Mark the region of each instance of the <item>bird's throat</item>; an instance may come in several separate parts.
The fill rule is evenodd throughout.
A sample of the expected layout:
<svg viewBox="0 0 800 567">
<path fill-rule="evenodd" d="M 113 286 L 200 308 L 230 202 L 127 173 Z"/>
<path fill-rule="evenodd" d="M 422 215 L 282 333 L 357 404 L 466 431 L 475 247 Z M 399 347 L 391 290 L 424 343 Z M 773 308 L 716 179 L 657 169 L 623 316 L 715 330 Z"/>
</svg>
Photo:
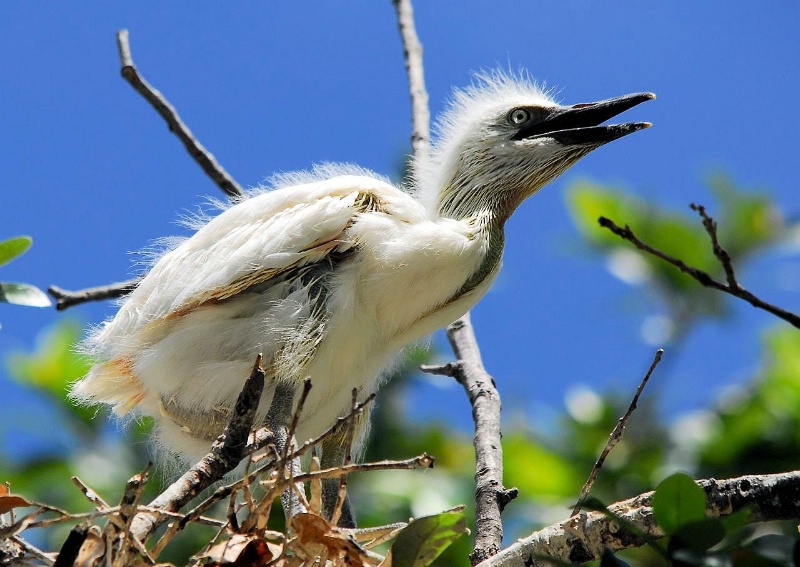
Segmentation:
<svg viewBox="0 0 800 567">
<path fill-rule="evenodd" d="M 505 240 L 504 227 L 504 222 L 491 222 L 480 228 L 481 232 L 480 236 L 486 239 L 487 245 L 486 252 L 482 261 L 476 270 L 467 280 L 457 293 L 455 297 L 459 297 L 471 291 L 479 285 L 497 269 L 501 263 Z"/>
</svg>

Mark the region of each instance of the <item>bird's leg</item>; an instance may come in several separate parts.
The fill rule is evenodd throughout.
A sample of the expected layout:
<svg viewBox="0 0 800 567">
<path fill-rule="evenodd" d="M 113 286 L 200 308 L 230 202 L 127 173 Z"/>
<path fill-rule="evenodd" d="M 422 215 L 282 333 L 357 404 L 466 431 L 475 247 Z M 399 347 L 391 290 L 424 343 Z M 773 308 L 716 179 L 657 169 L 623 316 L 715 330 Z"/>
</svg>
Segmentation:
<svg viewBox="0 0 800 567">
<path fill-rule="evenodd" d="M 321 465 L 322 469 L 341 467 L 347 451 L 347 447 L 344 438 L 340 436 L 335 436 L 325 439 L 322 443 L 322 452 Z M 324 478 L 322 482 L 322 506 L 324 516 L 328 519 L 332 519 L 339 495 L 341 478 Z M 338 524 L 341 527 L 352 528 L 356 527 L 355 517 L 348 497 L 345 493 Z"/>
<path fill-rule="evenodd" d="M 263 423 L 273 432 L 277 452 L 279 457 L 287 453 L 292 447 L 286 447 L 294 442 L 289 436 L 289 430 L 293 415 L 293 405 L 295 393 L 295 385 L 278 379 L 273 399 Z M 282 505 L 287 520 L 296 515 L 307 511 L 291 487 L 283 492 L 281 497 Z M 292 479 L 302 473 L 299 457 L 294 457 L 287 465 Z"/>
</svg>

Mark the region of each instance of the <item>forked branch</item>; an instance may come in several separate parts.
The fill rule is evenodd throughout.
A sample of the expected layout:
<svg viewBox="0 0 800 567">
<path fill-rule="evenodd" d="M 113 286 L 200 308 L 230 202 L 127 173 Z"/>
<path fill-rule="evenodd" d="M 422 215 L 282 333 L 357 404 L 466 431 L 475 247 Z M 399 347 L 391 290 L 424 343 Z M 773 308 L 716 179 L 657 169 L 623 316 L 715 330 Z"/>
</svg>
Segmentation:
<svg viewBox="0 0 800 567">
<path fill-rule="evenodd" d="M 502 544 L 503 528 L 500 516 L 505 505 L 517 495 L 517 489 L 506 489 L 503 485 L 503 465 L 500 424 L 500 396 L 492 378 L 483 367 L 478 346 L 468 314 L 447 327 L 447 334 L 458 361 L 441 367 L 425 367 L 425 371 L 453 376 L 464 387 L 472 406 L 475 429 L 474 443 L 476 454 L 476 510 L 475 545 L 469 559 L 475 564 L 498 552 Z M 394 0 L 403 48 L 412 104 L 412 146 L 416 159 L 427 160 L 430 143 L 430 115 L 427 90 L 425 86 L 422 47 L 416 32 L 411 0 Z"/>
<path fill-rule="evenodd" d="M 133 61 L 130 47 L 128 30 L 117 31 L 117 42 L 121 65 L 121 74 L 136 91 L 164 118 L 169 128 L 180 140 L 190 155 L 216 185 L 232 199 L 241 198 L 244 193 L 241 187 L 204 146 L 194 136 L 164 95 L 150 85 L 140 74 Z M 55 286 L 50 286 L 47 291 L 56 301 L 56 310 L 62 310 L 87 302 L 118 298 L 132 291 L 140 283 L 141 277 L 129 281 L 75 291 L 68 291 Z"/>
<path fill-rule="evenodd" d="M 714 247 L 714 252 L 726 273 L 727 283 L 720 282 L 706 272 L 687 265 L 683 261 L 649 245 L 638 238 L 629 226 L 621 227 L 606 217 L 601 217 L 597 220 L 601 226 L 608 229 L 619 237 L 632 243 L 635 247 L 664 261 L 674 266 L 697 281 L 703 286 L 719 290 L 746 301 L 755 307 L 766 311 L 788 322 L 795 327 L 800 328 L 800 316 L 769 303 L 761 299 L 741 286 L 736 279 L 729 255 L 719 244 L 716 233 L 716 223 L 707 215 L 702 207 L 693 204 L 693 209 L 697 210 L 703 218 L 703 224 L 710 236 Z"/>
<path fill-rule="evenodd" d="M 451 376 L 462 385 L 470 401 L 475 427 L 474 443 L 476 458 L 476 502 L 475 543 L 470 559 L 474 565 L 489 558 L 501 549 L 503 530 L 501 514 L 505 506 L 519 494 L 516 488 L 506 489 L 503 484 L 503 460 L 500 423 L 501 401 L 493 379 L 484 368 L 468 313 L 448 327 L 447 334 L 457 360 L 442 366 L 423 366 L 422 370 L 431 373 Z"/>
</svg>

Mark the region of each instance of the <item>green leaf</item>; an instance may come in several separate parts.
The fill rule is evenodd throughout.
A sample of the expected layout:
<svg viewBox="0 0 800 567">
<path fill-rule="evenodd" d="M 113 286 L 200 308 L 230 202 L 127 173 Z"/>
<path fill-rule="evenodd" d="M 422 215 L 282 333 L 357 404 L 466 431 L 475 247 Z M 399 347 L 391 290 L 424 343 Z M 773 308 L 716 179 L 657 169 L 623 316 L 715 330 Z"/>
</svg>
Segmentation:
<svg viewBox="0 0 800 567">
<path fill-rule="evenodd" d="M 704 518 L 701 520 L 686 523 L 679 527 L 671 536 L 668 549 L 670 553 L 679 549 L 684 550 L 689 550 L 693 552 L 705 552 L 723 540 L 726 534 L 725 528 L 721 520 L 717 518 Z"/>
<path fill-rule="evenodd" d="M 574 496 L 575 487 L 581 485 L 582 477 L 575 468 L 575 463 L 522 432 L 513 432 L 503 436 L 503 443 L 505 458 L 505 480 L 509 486 L 517 486 L 522 493 L 550 498 Z M 538 474 L 530 474 L 530 470 L 537 470 Z"/>
<path fill-rule="evenodd" d="M 744 256 L 775 241 L 779 236 L 785 227 L 782 216 L 768 195 L 762 192 L 740 190 L 728 176 L 718 173 L 708 178 L 708 183 L 720 204 L 720 212 L 716 216 L 719 223 L 718 232 L 720 241 L 734 259 Z"/>
<path fill-rule="evenodd" d="M 424 567 L 431 564 L 452 542 L 468 532 L 463 506 L 436 515 L 421 517 L 414 520 L 400 532 L 391 547 L 390 554 L 392 567 Z"/>
<path fill-rule="evenodd" d="M 567 193 L 567 204 L 575 224 L 587 240 L 600 247 L 605 248 L 612 246 L 616 246 L 621 242 L 618 237 L 598 225 L 598 217 L 603 216 L 608 217 L 618 223 L 636 225 L 645 215 L 645 208 L 643 203 L 626 195 L 620 191 L 587 181 L 581 181 L 574 184 Z"/>
<path fill-rule="evenodd" d="M 32 246 L 32 239 L 27 236 L 17 236 L 0 242 L 0 265 L 5 264 L 27 251 Z"/>
<path fill-rule="evenodd" d="M 30 284 L 18 283 L 0 282 L 0 301 L 13 304 L 37 307 L 48 307 L 52 305 L 47 295 L 38 288 Z"/>
<path fill-rule="evenodd" d="M 653 498 L 653 511 L 657 521 L 668 535 L 674 534 L 684 524 L 705 519 L 706 501 L 706 495 L 702 488 L 697 485 L 691 477 L 682 473 L 676 473 L 665 479 L 658 485 Z"/>
<path fill-rule="evenodd" d="M 70 384 L 85 375 L 92 364 L 88 358 L 75 352 L 75 346 L 82 334 L 80 326 L 75 320 L 64 320 L 48 330 L 40 342 L 36 351 L 30 353 L 16 352 L 9 357 L 9 368 L 11 376 L 18 382 L 35 388 L 46 393 L 58 401 L 64 401 Z M 87 424 L 91 424 L 97 410 L 70 404 L 61 404 Z"/>
</svg>

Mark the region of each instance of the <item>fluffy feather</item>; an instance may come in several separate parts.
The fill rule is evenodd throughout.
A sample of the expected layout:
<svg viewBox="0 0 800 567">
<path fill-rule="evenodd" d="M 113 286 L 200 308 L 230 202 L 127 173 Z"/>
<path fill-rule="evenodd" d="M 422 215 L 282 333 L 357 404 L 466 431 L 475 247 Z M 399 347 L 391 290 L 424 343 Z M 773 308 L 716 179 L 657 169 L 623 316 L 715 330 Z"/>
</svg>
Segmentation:
<svg viewBox="0 0 800 567">
<path fill-rule="evenodd" d="M 156 418 L 161 443 L 191 460 L 206 452 L 211 440 L 221 431 L 258 352 L 263 353 L 270 378 L 257 415 L 263 421 L 278 381 L 296 384 L 309 377 L 313 386 L 296 433 L 301 441 L 320 434 L 350 408 L 352 388 L 362 399 L 377 389 L 387 367 L 402 348 L 463 315 L 486 293 L 500 268 L 504 224 L 517 205 L 585 154 L 608 140 L 570 145 L 547 133 L 548 117 L 570 113 L 598 125 L 590 105 L 559 107 L 545 91 L 521 76 L 491 73 L 480 75 L 473 86 L 455 93 L 449 108 L 438 121 L 438 138 L 428 160 L 413 162 L 414 186 L 411 193 L 392 185 L 388 180 L 353 165 L 322 165 L 309 172 L 280 175 L 235 204 L 220 204 L 221 213 L 213 218 L 202 214 L 189 220 L 197 233 L 165 250 L 136 289 L 124 301 L 115 317 L 93 332 L 83 346 L 98 362 L 72 389 L 72 396 L 84 404 L 108 403 L 119 416 L 131 412 Z M 515 109 L 530 119 L 523 125 L 510 119 Z M 532 124 L 545 135 L 525 134 Z M 587 128 L 588 135 L 602 135 L 602 128 Z M 624 133 L 647 126 L 631 125 Z"/>
</svg>

